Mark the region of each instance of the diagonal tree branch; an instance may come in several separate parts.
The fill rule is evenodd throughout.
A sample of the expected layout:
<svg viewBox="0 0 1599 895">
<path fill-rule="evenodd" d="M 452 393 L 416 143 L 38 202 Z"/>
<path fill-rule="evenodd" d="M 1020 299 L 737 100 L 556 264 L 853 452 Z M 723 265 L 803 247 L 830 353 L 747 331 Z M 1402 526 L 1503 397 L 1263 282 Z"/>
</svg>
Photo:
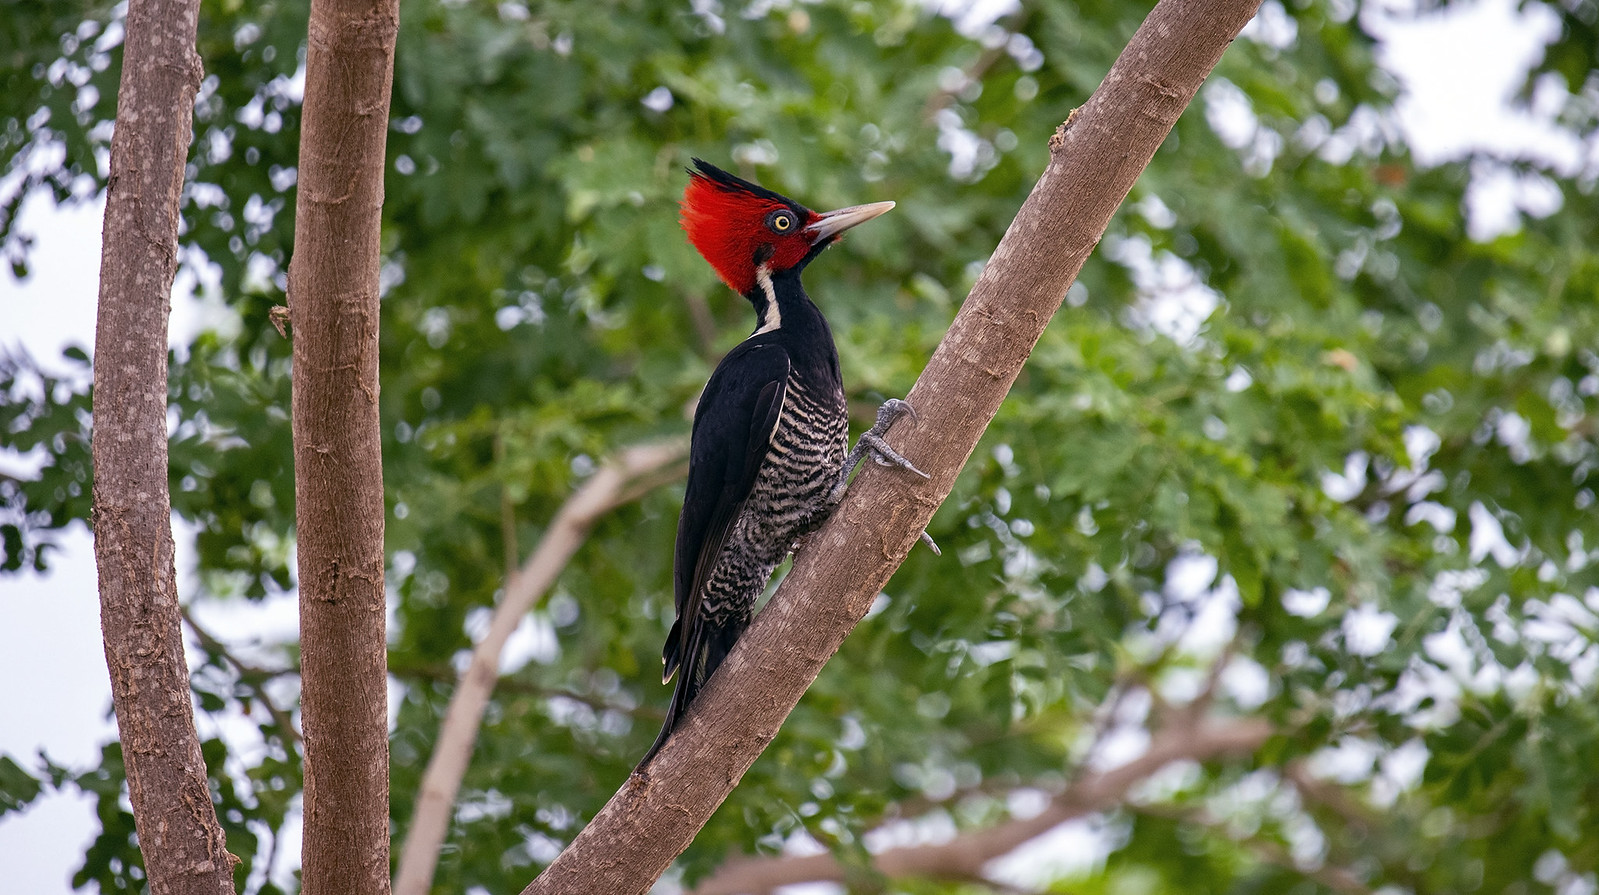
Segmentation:
<svg viewBox="0 0 1599 895">
<path fill-rule="evenodd" d="M 1085 777 L 1053 797 L 1044 812 L 961 835 L 946 843 L 890 849 L 872 857 L 875 870 L 890 878 L 911 876 L 956 879 L 982 878 L 985 865 L 1067 821 L 1122 805 L 1132 787 L 1176 761 L 1200 761 L 1252 753 L 1273 733 L 1270 725 L 1260 718 L 1211 721 L 1190 718 L 1159 731 L 1144 754 L 1112 769 Z M 847 881 L 847 871 L 830 853 L 797 857 L 751 858 L 730 862 L 694 889 L 694 895 L 737 895 L 766 892 L 778 887 L 811 881 Z"/>
<path fill-rule="evenodd" d="M 945 497 L 1111 217 L 1213 67 L 1258 7 L 1259 0 L 1160 0 L 1088 103 L 1072 114 L 1051 139 L 1051 161 L 1018 214 L 908 399 L 921 413 L 916 429 L 930 437 L 908 444 L 901 429 L 898 448 L 933 476 L 921 482 L 867 465 L 830 521 L 810 539 L 786 579 L 645 772 L 636 772 L 523 895 L 599 892 L 642 895 L 690 842 L 773 737 L 812 680 L 865 613 Z"/>
<path fill-rule="evenodd" d="M 425 895 L 430 890 L 440 848 L 445 839 L 453 806 L 466 770 L 489 698 L 499 677 L 499 661 L 505 645 L 525 615 L 546 595 L 600 516 L 635 499 L 664 480 L 681 476 L 688 446 L 681 440 L 626 448 L 606 463 L 561 506 L 532 555 L 508 581 L 504 594 L 451 699 L 421 785 L 415 815 L 406 836 L 394 882 L 394 895 Z"/>
<path fill-rule="evenodd" d="M 169 494 L 167 420 L 169 300 L 176 270 L 180 199 L 195 97 L 204 71 L 195 50 L 200 0 L 130 0 L 106 200 L 96 330 L 93 403 L 93 524 L 104 646 L 139 845 L 152 895 L 232 893 L 234 864 L 212 803 L 206 768 L 195 724 L 179 614 Z"/>
</svg>

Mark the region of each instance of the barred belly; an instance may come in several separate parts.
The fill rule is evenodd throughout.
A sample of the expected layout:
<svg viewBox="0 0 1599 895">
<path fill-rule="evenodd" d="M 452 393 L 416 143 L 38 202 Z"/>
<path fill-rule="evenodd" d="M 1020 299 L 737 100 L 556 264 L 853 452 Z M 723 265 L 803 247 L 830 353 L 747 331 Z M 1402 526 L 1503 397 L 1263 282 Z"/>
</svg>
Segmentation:
<svg viewBox="0 0 1599 895">
<path fill-rule="evenodd" d="M 773 572 L 800 537 L 819 527 L 831 511 L 830 496 L 848 449 L 848 423 L 843 394 L 836 386 L 817 388 L 796 378 L 789 381 L 781 414 L 765 458 L 738 519 L 734 523 L 725 546 L 707 581 L 700 614 L 714 623 L 744 626 Z"/>
</svg>

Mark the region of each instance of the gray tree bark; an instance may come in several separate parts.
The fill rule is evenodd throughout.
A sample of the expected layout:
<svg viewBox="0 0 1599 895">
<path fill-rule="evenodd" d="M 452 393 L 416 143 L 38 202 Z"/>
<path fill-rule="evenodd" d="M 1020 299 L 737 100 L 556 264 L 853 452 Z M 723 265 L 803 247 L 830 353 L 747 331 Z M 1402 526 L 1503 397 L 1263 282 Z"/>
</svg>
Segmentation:
<svg viewBox="0 0 1599 895">
<path fill-rule="evenodd" d="M 643 774 L 635 773 L 523 895 L 599 892 L 642 895 L 685 848 L 758 757 L 821 668 L 866 612 L 943 500 L 1112 216 L 1220 57 L 1258 8 L 1259 0 L 1160 0 L 1087 104 L 1071 114 L 1050 141 L 1051 161 L 1014 220 L 908 399 L 919 412 L 913 439 L 902 422 L 890 441 L 932 478 L 922 481 L 867 464 L 832 519 L 810 539 L 785 581 L 687 713 L 680 727 Z"/>
<path fill-rule="evenodd" d="M 384 568 L 384 509 L 378 402 L 379 244 L 389 102 L 399 13 L 397 0 L 313 0 L 310 11 L 294 251 L 288 280 L 293 343 L 293 426 L 301 629 L 302 719 L 305 771 L 302 881 L 306 895 L 385 895 L 389 889 L 389 800 Z"/>
<path fill-rule="evenodd" d="M 194 720 L 176 585 L 168 471 L 167 417 L 169 296 L 176 271 L 180 200 L 195 97 L 203 72 L 195 49 L 199 0 L 130 0 L 107 190 L 96 333 L 93 404 L 94 532 L 104 645 L 135 824 L 152 895 L 232 893 L 234 857 L 228 853 L 214 808 Z"/>
</svg>

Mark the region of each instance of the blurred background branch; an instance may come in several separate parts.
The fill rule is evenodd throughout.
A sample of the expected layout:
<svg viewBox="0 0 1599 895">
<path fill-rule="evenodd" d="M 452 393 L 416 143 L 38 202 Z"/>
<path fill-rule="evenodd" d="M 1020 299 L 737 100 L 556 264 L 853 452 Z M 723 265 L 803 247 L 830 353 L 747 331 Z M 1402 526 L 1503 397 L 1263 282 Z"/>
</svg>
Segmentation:
<svg viewBox="0 0 1599 895">
<path fill-rule="evenodd" d="M 561 506 L 530 556 L 508 580 L 485 635 L 473 650 L 470 663 L 457 683 L 416 798 L 415 814 L 399 856 L 394 882 L 394 895 L 425 895 L 430 891 L 436 862 L 485 711 L 500 674 L 501 653 L 524 617 L 548 592 L 601 516 L 666 483 L 686 474 L 687 444 L 682 440 L 626 447 L 600 464 L 598 470 Z"/>
</svg>

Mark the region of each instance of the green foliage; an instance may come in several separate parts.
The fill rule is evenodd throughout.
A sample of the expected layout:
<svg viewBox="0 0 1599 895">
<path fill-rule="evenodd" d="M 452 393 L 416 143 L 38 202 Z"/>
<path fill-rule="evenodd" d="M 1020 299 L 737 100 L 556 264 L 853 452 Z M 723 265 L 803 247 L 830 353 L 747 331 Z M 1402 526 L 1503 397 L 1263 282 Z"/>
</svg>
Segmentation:
<svg viewBox="0 0 1599 895">
<path fill-rule="evenodd" d="M 27 806 L 44 791 L 40 781 L 8 756 L 0 756 L 0 815 L 13 811 L 25 810 Z"/>
<path fill-rule="evenodd" d="M 863 872 L 866 834 L 898 818 L 930 817 L 964 831 L 1004 821 L 1012 794 L 1057 791 L 1080 772 L 1105 724 L 1141 729 L 1193 694 L 1223 640 L 1235 651 L 1216 711 L 1270 718 L 1279 733 L 1255 758 L 1209 764 L 1101 819 L 1106 861 L 1055 887 L 1075 892 L 1327 891 L 1344 871 L 1372 889 L 1553 892 L 1599 872 L 1599 781 L 1587 759 L 1598 748 L 1594 493 L 1599 385 L 1599 214 L 1591 178 L 1479 158 L 1418 170 L 1392 128 L 1393 81 L 1375 70 L 1373 43 L 1349 4 L 1304 0 L 1265 11 L 1278 25 L 1238 40 L 1133 191 L 932 527 L 945 557 L 916 551 L 679 867 L 693 881 L 732 853 L 771 854 L 808 835 Z M 685 408 L 751 317 L 681 238 L 674 218 L 687 158 L 703 155 L 821 209 L 893 197 L 900 207 L 818 261 L 806 281 L 835 326 L 849 395 L 860 407 L 907 390 L 1046 159 L 1046 136 L 1097 85 L 1146 7 L 1036 2 L 972 37 L 920 4 L 721 4 L 416 2 L 403 7 L 386 181 L 382 401 L 394 618 L 390 664 L 401 687 L 393 746 L 394 821 L 402 834 L 463 653 L 514 565 L 601 458 L 623 446 L 687 431 Z M 197 528 L 202 601 L 278 600 L 293 589 L 288 343 L 272 328 L 292 239 L 302 4 L 206 2 L 199 47 L 206 66 L 184 212 L 188 264 L 215 264 L 230 319 L 172 355 L 173 506 Z M 473 758 L 436 883 L 440 891 L 519 889 L 600 808 L 654 735 L 667 694 L 654 677 L 670 610 L 670 558 L 680 484 L 605 516 L 528 625 L 540 644 L 502 679 Z M 0 54 L 0 156 L 22 184 L 77 198 L 100 190 L 116 59 L 114 12 L 91 4 L 54 3 Z M 278 891 L 265 865 L 302 782 L 281 688 L 295 647 L 268 643 L 261 668 L 208 641 L 194 683 L 204 712 L 247 712 L 252 740 L 207 742 L 217 801 L 248 892 Z M 46 567 L 52 532 L 88 514 L 86 356 L 75 353 L 64 377 L 18 355 L 0 364 L 0 432 L 40 465 L 35 478 L 0 481 L 5 570 Z M 115 743 L 97 768 L 55 776 L 97 795 L 102 828 L 77 881 L 133 892 L 142 885 Z M 1468 239 L 1464 199 L 1475 165 L 1509 165 L 1559 191 L 1559 209 L 1485 242 Z M 1549 6 L 1564 28 L 1541 65 L 1574 90 L 1595 78 L 1592 4 Z M 24 808 L 40 784 L 25 766 L 3 760 L 0 807 Z M 1592 104 L 1573 96 L 1561 124 L 1577 134 L 1594 130 Z M 10 201 L 0 219 L 6 258 L 25 263 Z M 893 882 L 896 892 L 970 892 L 965 883 Z"/>
<path fill-rule="evenodd" d="M 115 5 L 101 0 L 28 0 L 24 8 L 6 16 L 0 27 L 0 154 L 8 182 L 0 193 L 0 254 L 15 276 L 26 276 L 28 239 L 13 226 L 24 196 L 36 189 L 47 189 L 59 203 L 99 193 L 106 173 L 97 154 L 109 146 L 110 125 L 120 63 L 120 31 L 106 33 Z"/>
<path fill-rule="evenodd" d="M 67 348 L 62 359 L 69 371 L 63 375 L 48 370 L 23 351 L 0 350 L 0 430 L 9 449 L 38 468 L 33 477 L 0 475 L 0 575 L 25 569 L 46 570 L 52 534 L 77 520 L 87 520 L 90 509 L 89 395 L 89 357 L 81 348 Z"/>
</svg>

